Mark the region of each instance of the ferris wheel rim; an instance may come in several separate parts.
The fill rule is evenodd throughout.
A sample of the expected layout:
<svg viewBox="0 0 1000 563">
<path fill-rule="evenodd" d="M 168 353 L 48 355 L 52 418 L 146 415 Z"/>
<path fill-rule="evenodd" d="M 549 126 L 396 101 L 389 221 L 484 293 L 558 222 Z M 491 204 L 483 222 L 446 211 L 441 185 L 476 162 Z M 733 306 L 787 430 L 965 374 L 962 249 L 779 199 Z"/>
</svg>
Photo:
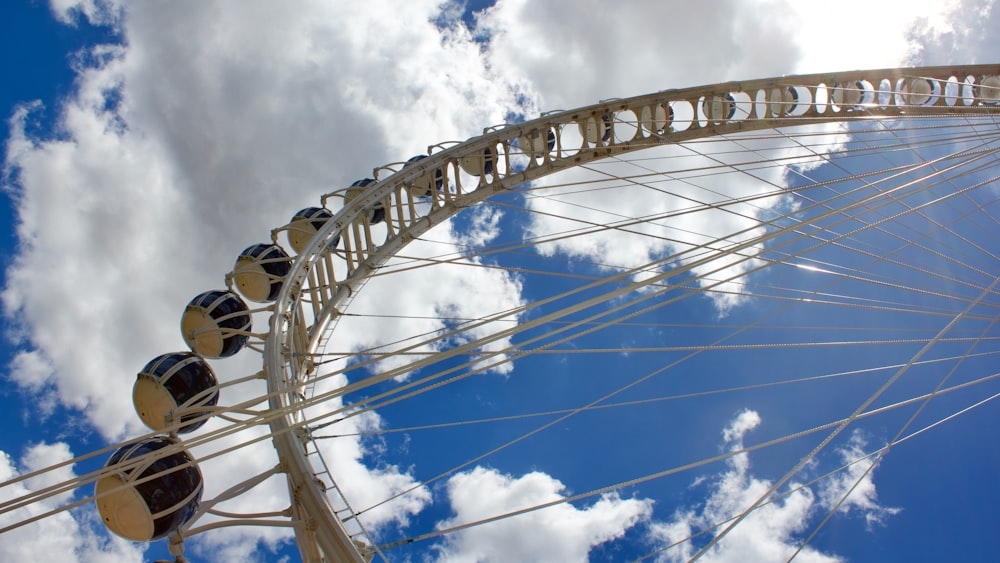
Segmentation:
<svg viewBox="0 0 1000 563">
<path fill-rule="evenodd" d="M 893 86 L 886 99 L 912 94 L 900 91 L 901 81 L 928 78 L 942 84 L 955 77 L 988 76 L 1000 74 L 1000 65 L 968 65 L 962 66 L 903 68 L 804 75 L 722 83 L 679 90 L 670 90 L 619 100 L 613 100 L 562 112 L 550 113 L 526 122 L 487 129 L 483 134 L 437 152 L 379 179 L 377 168 L 375 181 L 362 193 L 355 196 L 323 226 L 297 258 L 277 300 L 275 319 L 265 345 L 264 360 L 274 409 L 294 413 L 294 396 L 309 367 L 304 361 L 290 378 L 288 366 L 297 351 L 288 349 L 289 333 L 298 329 L 281 320 L 295 315 L 292 305 L 319 258 L 330 253 L 329 239 L 364 223 L 370 207 L 392 201 L 392 195 L 441 169 L 457 171 L 464 158 L 481 159 L 493 152 L 493 169 L 489 174 L 483 164 L 479 185 L 462 194 L 460 185 L 451 196 L 446 182 L 445 192 L 427 215 L 411 220 L 408 231 L 376 248 L 354 248 L 359 256 L 346 279 L 338 283 L 330 303 L 308 339 L 307 352 L 336 317 L 339 305 L 352 297 L 368 275 L 420 234 L 483 198 L 565 168 L 564 163 L 551 161 L 552 145 L 540 157 L 532 155 L 528 169 L 512 170 L 509 160 L 522 138 L 536 131 L 551 132 L 568 123 L 601 131 L 603 126 L 611 130 L 610 138 L 598 134 L 584 156 L 574 155 L 577 163 L 654 146 L 722 135 L 734 130 L 768 129 L 811 122 L 840 122 L 853 115 L 833 109 L 835 84 L 881 83 L 888 79 Z M 323 489 L 309 486 L 311 468 L 300 445 L 301 437 L 289 430 L 296 426 L 291 414 L 271 421 L 275 445 L 283 461 L 293 460 L 287 471 L 291 480 L 297 481 L 312 518 L 318 518 L 321 528 L 342 529 Z M 653 133 L 642 136 L 642 124 L 637 125 L 634 138 L 619 143 L 615 138 L 612 124 L 602 123 L 603 117 L 625 109 L 640 117 L 642 106 L 673 100 L 693 101 L 694 117 L 686 129 L 673 136 Z M 815 105 L 793 119 L 783 113 L 789 101 L 781 93 L 778 99 L 765 99 L 765 118 L 733 120 L 731 92 L 766 92 L 796 87 L 815 88 L 808 93 L 815 99 L 821 86 L 829 90 L 825 115 L 815 114 Z M 921 103 L 880 106 L 874 98 L 865 109 L 866 115 L 891 116 L 928 114 L 948 105 L 943 89 L 935 95 L 913 88 Z M 356 544 L 345 533 L 336 532 L 349 552 Z M 498 172 L 495 167 L 502 158 L 508 159 L 505 175 Z M 991 107 L 968 107 L 968 111 L 997 112 Z M 366 557 L 356 550 L 349 555 L 361 561 Z"/>
</svg>

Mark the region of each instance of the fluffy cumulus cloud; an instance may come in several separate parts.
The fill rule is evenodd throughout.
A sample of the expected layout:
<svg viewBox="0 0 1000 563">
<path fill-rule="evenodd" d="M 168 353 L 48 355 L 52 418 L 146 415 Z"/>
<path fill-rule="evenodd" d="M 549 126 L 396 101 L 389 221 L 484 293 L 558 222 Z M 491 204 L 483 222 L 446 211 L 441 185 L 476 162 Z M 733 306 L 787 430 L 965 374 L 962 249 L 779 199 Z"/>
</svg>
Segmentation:
<svg viewBox="0 0 1000 563">
<path fill-rule="evenodd" d="M 498 521 L 466 529 L 447 536 L 448 540 L 437 548 L 440 561 L 455 562 L 518 561 L 556 562 L 587 561 L 591 548 L 624 535 L 629 528 L 648 518 L 652 510 L 652 502 L 644 499 L 626 499 L 614 494 L 607 494 L 589 506 L 580 508 L 568 503 L 558 504 L 514 519 Z M 470 471 L 458 474 L 447 480 L 448 499 L 455 516 L 440 523 L 442 529 L 564 498 L 564 485 L 545 473 L 534 472 L 515 478 L 492 469 L 478 467 Z"/>
<path fill-rule="evenodd" d="M 941 18 L 921 17 L 912 23 L 908 35 L 914 47 L 909 54 L 908 62 L 915 65 L 945 65 L 959 63 L 992 63 L 996 61 L 995 53 L 1000 45 L 1000 41 L 993 32 L 1000 24 L 1000 7 L 995 0 L 954 0 L 948 4 L 950 8 Z"/>
<path fill-rule="evenodd" d="M 497 322 L 467 326 L 473 320 L 514 310 L 524 305 L 521 280 L 514 274 L 505 270 L 479 267 L 493 263 L 488 257 L 461 257 L 468 249 L 481 247 L 497 238 L 499 213 L 486 207 L 471 211 L 471 229 L 466 232 L 459 231 L 452 220 L 440 225 L 407 247 L 387 263 L 352 303 L 350 314 L 339 321 L 338 332 L 326 352 L 331 357 L 360 353 L 379 360 L 366 369 L 375 373 L 393 369 L 399 370 L 399 379 L 409 379 L 415 370 L 408 367 L 413 361 L 445 348 L 487 337 L 502 328 L 508 328 L 517 315 L 511 315 Z M 513 367 L 508 363 L 501 363 L 506 354 L 500 354 L 485 361 L 494 373 L 509 373 Z M 491 341 L 478 348 L 487 351 L 503 351 L 511 345 L 510 336 Z M 343 363 L 335 363 L 325 371 L 345 369 Z M 391 356 L 392 352 L 407 349 L 407 355 Z"/>
<path fill-rule="evenodd" d="M 566 109 L 603 99 L 716 82 L 789 74 L 890 67 L 921 61 L 925 64 L 957 64 L 989 61 L 997 40 L 990 32 L 996 19 L 995 0 L 914 0 L 901 7 L 898 3 L 873 3 L 862 0 L 846 0 L 835 5 L 784 0 L 737 1 L 727 0 L 699 4 L 679 2 L 633 2 L 610 5 L 596 0 L 576 1 L 571 9 L 556 1 L 503 0 L 479 19 L 479 34 L 490 37 L 490 56 L 498 65 L 515 68 L 531 83 L 543 110 Z M 921 52 L 936 55 L 913 58 Z"/>
<path fill-rule="evenodd" d="M 792 2 L 784 6 L 796 27 L 795 41 L 799 45 L 801 57 L 796 63 L 795 71 L 806 73 L 901 66 L 908 61 L 926 39 L 922 34 L 913 34 L 910 30 L 924 22 L 941 22 L 951 14 L 961 13 L 964 8 L 957 0 L 913 0 L 902 10 L 898 3 L 873 3 L 862 0 L 849 0 L 839 3 L 836 7 L 815 3 Z M 968 64 L 976 62 L 972 53 L 956 53 L 958 58 L 940 64 Z"/>
<path fill-rule="evenodd" d="M 874 463 L 866 454 L 867 442 L 862 433 L 854 431 L 848 443 L 837 452 L 844 464 L 848 465 L 846 470 L 839 472 L 822 482 L 819 492 L 821 505 L 845 514 L 857 513 L 863 516 L 869 529 L 886 523 L 886 519 L 900 512 L 901 508 L 884 506 L 879 502 L 873 477 Z"/>
<path fill-rule="evenodd" d="M 595 0 L 576 1 L 571 8 L 558 1 L 505 0 L 479 20 L 479 32 L 490 37 L 490 56 L 497 66 L 516 68 L 535 87 L 543 110 L 566 109 L 610 98 L 747 77 L 781 75 L 795 66 L 800 53 L 794 39 L 796 31 L 794 18 L 789 17 L 791 2 L 771 1 L 750 3 L 731 0 L 700 4 L 677 2 L 637 2 L 609 4 Z"/>
<path fill-rule="evenodd" d="M 132 429 L 126 395 L 104 393 L 105 388 L 123 388 L 151 354 L 183 347 L 173 321 L 195 293 L 222 285 L 222 276 L 242 248 L 268 238 L 270 228 L 283 225 L 297 208 L 316 204 L 317 196 L 369 175 L 373 167 L 421 153 L 434 141 L 469 137 L 487 123 L 499 122 L 514 104 L 515 87 L 469 59 L 480 52 L 460 26 L 441 28 L 431 20 L 438 14 L 437 2 L 415 2 L 391 8 L 399 18 L 380 17 L 390 6 L 370 4 L 345 10 L 320 1 L 294 10 L 273 10 L 267 3 L 234 5 L 194 2 L 184 6 L 130 6 L 121 16 L 125 46 L 97 48 L 79 76 L 78 94 L 62 107 L 60 140 L 40 141 L 23 133 L 30 109 L 15 114 L 7 158 L 7 175 L 18 202 L 19 234 L 25 250 L 9 270 L 4 300 L 10 318 L 23 318 L 23 336 L 50 364 L 64 405 L 91 409 L 95 423 L 110 437 Z M 48 344 L 72 339 L 86 339 L 72 349 Z M 436 60 L 432 74 L 425 62 Z"/>
<path fill-rule="evenodd" d="M 787 491 L 782 491 L 748 515 L 702 556 L 702 560 L 714 562 L 747 561 L 785 561 L 798 551 L 795 561 L 830 563 L 843 560 L 839 556 L 822 552 L 810 546 L 801 547 L 802 542 L 821 516 L 838 507 L 841 512 L 857 511 L 870 523 L 880 521 L 899 510 L 878 504 L 872 471 L 866 471 L 864 441 L 856 432 L 849 442 L 835 453 L 841 462 L 851 464 L 848 470 L 839 472 L 819 483 L 818 490 L 790 481 Z M 687 561 L 741 513 L 770 491 L 774 482 L 752 475 L 749 453 L 742 452 L 728 458 L 725 472 L 698 481 L 692 486 L 709 488 L 703 504 L 678 508 L 670 519 L 650 524 L 651 541 L 656 545 L 659 561 Z M 751 410 L 744 410 L 736 415 L 723 431 L 724 448 L 729 451 L 743 450 L 744 437 L 763 422 L 759 414 Z M 691 542 L 692 535 L 700 539 Z"/>
<path fill-rule="evenodd" d="M 315 436 L 336 435 L 340 437 L 317 440 L 317 447 L 327 461 L 333 479 L 339 484 L 348 484 L 341 489 L 346 503 L 355 510 L 365 512 L 364 524 L 376 533 L 388 525 L 406 527 L 410 517 L 420 512 L 431 500 L 430 492 L 419 483 L 410 473 L 382 455 L 383 449 L 376 439 L 362 441 L 357 438 L 357 433 L 373 433 L 383 427 L 383 421 L 377 413 L 369 412 L 362 415 L 352 416 L 331 426 L 315 430 Z M 306 416 L 315 417 L 340 407 L 343 403 L 338 399 L 305 410 Z M 347 382 L 344 376 L 336 376 L 317 385 L 317 393 L 333 390 Z M 390 502 L 382 501 L 399 496 Z"/>
<path fill-rule="evenodd" d="M 801 489 L 779 501 L 768 504 L 753 512 L 710 551 L 704 555 L 708 561 L 736 561 L 751 560 L 768 561 L 787 560 L 796 549 L 795 536 L 805 529 L 810 508 L 814 502 L 814 495 L 807 489 Z M 729 469 L 711 482 L 712 490 L 703 506 L 691 509 L 678 510 L 672 521 L 652 526 L 652 535 L 667 546 L 683 540 L 701 529 L 714 526 L 735 516 L 767 492 L 772 483 L 751 475 L 748 454 L 742 453 L 732 457 L 727 462 Z M 744 411 L 737 416 L 723 432 L 726 448 L 742 449 L 744 435 L 761 423 L 760 417 L 754 411 Z M 660 559 L 664 561 L 686 561 L 697 551 L 697 546 L 685 542 L 664 552 Z M 839 559 L 806 548 L 800 555 L 803 561 L 831 562 Z"/>
<path fill-rule="evenodd" d="M 95 509 L 91 505 L 84 508 L 65 511 L 34 524 L 12 530 L 0 535 L 0 559 L 7 561 L 31 561 L 61 563 L 69 561 L 117 563 L 143 561 L 144 548 L 117 538 L 107 538 Z M 0 450 L 0 483 L 70 460 L 73 454 L 65 443 L 39 443 L 26 449 L 18 462 Z M 39 476 L 0 487 L 0 502 L 4 503 L 76 477 L 71 464 L 56 470 L 43 473 Z M 0 515 L 0 528 L 63 506 L 73 501 L 80 493 L 70 492 L 50 497 L 26 507 Z"/>
<path fill-rule="evenodd" d="M 816 165 L 816 154 L 806 148 L 778 140 L 717 141 L 701 146 L 698 153 L 684 147 L 665 147 L 644 151 L 639 162 L 612 162 L 590 166 L 587 170 L 572 170 L 544 180 L 538 184 L 561 187 L 535 191 L 527 206 L 534 211 L 527 229 L 532 237 L 550 237 L 587 228 L 591 233 L 540 245 L 539 251 L 545 254 L 565 254 L 607 270 L 623 271 L 644 268 L 633 276 L 637 280 L 649 278 L 657 273 L 679 268 L 686 274 L 669 280 L 676 283 L 689 275 L 697 278 L 696 287 L 711 290 L 710 297 L 721 315 L 742 302 L 740 278 L 760 265 L 753 257 L 765 247 L 756 242 L 731 255 L 717 252 L 749 242 L 768 231 L 761 223 L 775 216 L 775 210 L 786 209 L 794 203 L 779 193 L 788 183 L 788 169 L 750 165 L 761 158 L 773 158 L 794 166 L 801 173 Z M 827 134 L 820 151 L 834 150 L 845 141 L 839 125 L 815 126 L 815 135 Z M 668 163 L 672 172 L 652 175 L 649 170 L 659 162 Z M 717 209 L 707 207 L 745 197 L 748 202 Z M 707 210 L 695 213 L 681 213 L 700 205 Z M 587 189 L 571 187 L 582 180 Z M 716 170 L 718 165 L 730 165 L 731 169 Z M 617 227 L 612 229 L 598 228 L 604 225 Z"/>
<path fill-rule="evenodd" d="M 59 21 L 68 25 L 74 25 L 81 20 L 85 20 L 91 23 L 106 24 L 111 24 L 118 20 L 120 13 L 114 0 L 50 0 L 49 5 L 53 16 Z"/>
</svg>

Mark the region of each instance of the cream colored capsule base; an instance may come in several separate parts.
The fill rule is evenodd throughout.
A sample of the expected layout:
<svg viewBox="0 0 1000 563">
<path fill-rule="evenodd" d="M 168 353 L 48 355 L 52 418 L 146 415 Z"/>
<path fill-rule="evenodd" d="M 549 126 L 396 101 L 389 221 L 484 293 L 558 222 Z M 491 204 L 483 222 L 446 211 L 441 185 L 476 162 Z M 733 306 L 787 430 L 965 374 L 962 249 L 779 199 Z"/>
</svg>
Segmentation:
<svg viewBox="0 0 1000 563">
<path fill-rule="evenodd" d="M 265 271 L 261 265 L 250 260 L 241 258 L 237 263 L 233 277 L 237 287 L 242 294 L 249 299 L 256 302 L 263 302 L 267 301 L 271 290 L 271 278 Z"/>
<path fill-rule="evenodd" d="M 205 311 L 195 308 L 188 308 L 181 318 L 181 329 L 184 340 L 191 350 L 205 358 L 220 358 L 224 344 L 223 334 L 215 320 Z"/>
<path fill-rule="evenodd" d="M 154 378 L 140 376 L 136 381 L 133 388 L 133 403 L 137 413 L 142 421 L 150 428 L 154 430 L 162 430 L 166 427 L 165 418 L 169 413 L 177 407 L 176 402 L 167 389 Z"/>
<path fill-rule="evenodd" d="M 114 533 L 128 540 L 139 542 L 149 541 L 152 537 L 154 532 L 154 521 L 148 507 L 139 492 L 133 486 L 126 486 L 119 475 L 110 475 L 97 481 L 96 487 L 97 503 L 98 510 L 106 526 Z"/>
</svg>

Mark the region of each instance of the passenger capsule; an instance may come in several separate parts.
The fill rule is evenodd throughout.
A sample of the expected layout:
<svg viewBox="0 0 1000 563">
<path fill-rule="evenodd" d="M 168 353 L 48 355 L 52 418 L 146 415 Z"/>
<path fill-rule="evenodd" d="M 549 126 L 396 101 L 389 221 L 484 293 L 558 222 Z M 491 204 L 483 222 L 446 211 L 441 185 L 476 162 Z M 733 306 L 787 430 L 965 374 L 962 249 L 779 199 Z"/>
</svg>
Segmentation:
<svg viewBox="0 0 1000 563">
<path fill-rule="evenodd" d="M 772 117 L 782 117 L 794 114 L 799 110 L 799 91 L 794 87 L 775 88 L 770 91 L 768 103 Z"/>
<path fill-rule="evenodd" d="M 932 105 L 937 98 L 940 92 L 940 85 L 935 81 L 929 79 L 919 78 L 915 78 L 908 81 L 905 86 L 908 93 L 908 97 L 907 104 L 914 106 L 925 106 Z"/>
<path fill-rule="evenodd" d="M 207 358 L 220 358 L 232 356 L 241 350 L 246 343 L 251 326 L 251 317 L 248 307 L 240 297 L 231 291 L 215 290 L 205 292 L 195 297 L 187 306 L 181 320 L 182 337 L 193 352 Z"/>
<path fill-rule="evenodd" d="M 233 271 L 233 279 L 240 292 L 249 299 L 256 302 L 268 302 L 276 299 L 282 287 L 284 280 L 291 268 L 290 258 L 281 247 L 273 244 L 256 244 L 243 250 L 237 259 Z"/>
<path fill-rule="evenodd" d="M 996 75 L 984 76 L 978 88 L 978 98 L 981 103 L 985 105 L 994 106 L 1000 105 L 1000 76 Z"/>
<path fill-rule="evenodd" d="M 149 362 L 138 374 L 133 389 L 133 401 L 137 414 L 148 427 L 156 431 L 162 431 L 167 427 L 166 416 L 180 407 L 191 408 L 216 406 L 219 396 L 216 376 L 206 361 L 196 354 L 189 352 L 177 352 L 161 355 Z M 184 424 L 204 415 L 204 411 L 193 411 L 181 416 L 180 420 L 182 424 L 176 432 L 183 433 L 192 431 L 202 426 L 206 419 Z"/>
<path fill-rule="evenodd" d="M 555 146 L 555 133 L 550 127 L 544 136 L 537 130 L 533 131 L 527 135 L 522 136 L 518 138 L 518 146 L 524 153 L 533 158 L 537 158 L 542 156 L 547 152 L 553 150 Z"/>
<path fill-rule="evenodd" d="M 849 84 L 836 84 L 832 91 L 832 101 L 834 105 L 844 110 L 850 111 L 863 109 L 863 105 L 865 98 L 865 90 L 864 85 L 861 81 L 857 81 Z"/>
<path fill-rule="evenodd" d="M 407 187 L 412 197 L 429 197 L 433 195 L 435 190 L 442 191 L 444 186 L 443 174 L 441 169 L 435 169 L 433 175 L 433 182 L 430 174 L 423 176 L 411 184 L 408 184 Z M 408 160 L 406 165 L 425 159 L 428 155 L 416 155 Z"/>
<path fill-rule="evenodd" d="M 703 110 L 709 120 L 717 123 L 723 121 L 731 120 L 735 115 L 737 107 L 734 96 L 731 93 L 724 96 L 714 96 L 710 98 L 706 98 L 703 103 Z"/>
<path fill-rule="evenodd" d="M 345 194 L 345 205 L 362 194 L 365 188 L 376 181 L 370 178 L 365 178 L 356 181 L 350 185 Z M 368 220 L 370 224 L 377 224 L 383 222 L 385 218 L 385 208 L 381 202 L 377 202 L 368 209 Z"/>
<path fill-rule="evenodd" d="M 118 464 L 145 457 L 135 465 L 118 470 L 97 480 L 95 493 L 98 510 L 106 526 L 117 535 L 133 541 L 154 541 L 167 536 L 189 521 L 198 509 L 203 489 L 202 476 L 192 457 L 184 450 L 167 455 L 156 453 L 178 443 L 169 437 L 154 437 L 120 448 L 110 457 L 105 467 L 110 468 Z M 146 478 L 150 479 L 140 483 L 135 482 Z"/>
<path fill-rule="evenodd" d="M 659 135 L 669 132 L 673 115 L 672 107 L 667 103 L 656 103 L 650 106 L 643 106 L 640 111 L 640 123 L 642 128 L 650 134 Z"/>
<path fill-rule="evenodd" d="M 611 118 L 607 113 L 601 115 L 599 119 L 593 117 L 589 117 L 585 120 L 579 123 L 579 126 L 581 134 L 587 142 L 592 145 L 598 145 L 598 138 L 601 144 L 607 143 L 611 138 L 612 129 Z"/>
<path fill-rule="evenodd" d="M 497 155 L 495 147 L 486 147 L 480 154 L 476 154 L 464 157 L 460 161 L 461 168 L 467 173 L 474 176 L 489 175 L 493 173 L 497 159 Z"/>
<path fill-rule="evenodd" d="M 290 245 L 295 253 L 301 253 L 313 237 L 333 215 L 327 208 L 310 207 L 301 210 L 295 214 L 287 229 L 287 237 Z M 330 247 L 335 249 L 339 242 L 339 234 L 334 237 Z"/>
</svg>

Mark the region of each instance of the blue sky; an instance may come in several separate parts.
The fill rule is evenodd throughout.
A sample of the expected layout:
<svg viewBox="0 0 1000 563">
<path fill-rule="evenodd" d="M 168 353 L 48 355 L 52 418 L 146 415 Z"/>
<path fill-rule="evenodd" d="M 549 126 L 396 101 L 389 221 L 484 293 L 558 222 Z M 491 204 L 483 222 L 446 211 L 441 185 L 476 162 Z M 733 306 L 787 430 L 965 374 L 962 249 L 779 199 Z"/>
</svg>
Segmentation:
<svg viewBox="0 0 1000 563">
<path fill-rule="evenodd" d="M 72 54 L 92 42 L 107 41 L 110 36 L 108 28 L 89 26 L 69 27 L 55 21 L 47 6 L 38 2 L 17 2 L 3 8 L 10 15 L 3 18 L 3 66 L 9 77 L 0 91 L 3 106 L 7 112 L 3 124 L 4 139 L 10 138 L 8 118 L 15 106 L 37 102 L 41 104 L 29 125 L 33 133 L 45 139 L 60 135 L 54 127 L 60 100 L 72 94 L 74 74 L 70 67 Z M 22 405 L 22 408 L 5 408 L 2 416 L 6 427 L 19 430 L 4 434 L 0 441 L 3 451 L 16 452 L 30 441 L 57 440 L 66 433 L 65 428 L 77 416 L 66 412 L 56 413 L 52 423 L 41 425 L 31 419 L 31 400 L 13 385 L 4 385 L 3 396 L 8 406 Z M 0 255 L 8 266 L 17 254 L 15 204 L 7 190 L 2 209 L 3 241 Z M 6 337 L 0 344 L 6 366 L 14 356 L 17 345 Z M 77 440 L 89 441 L 88 431 L 76 436 Z M 11 326 L 8 322 L 6 332 L 10 335 Z"/>
<path fill-rule="evenodd" d="M 876 6 L 839 10 L 770 2 L 634 3 L 611 10 L 596 0 L 568 9 L 553 2 L 502 1 L 478 21 L 470 15 L 492 4 L 473 2 L 446 13 L 429 1 L 333 8 L 320 1 L 280 14 L 266 3 L 193 2 L 139 7 L 112 1 L 15 2 L 3 7 L 5 146 L 4 260 L 3 423 L 1 475 L 10 476 L 144 432 L 131 410 L 129 388 L 136 371 L 154 355 L 184 347 L 176 328 L 182 307 L 195 293 L 221 285 L 236 252 L 258 242 L 321 194 L 368 175 L 381 163 L 401 161 L 437 142 L 467 138 L 513 115 L 568 108 L 612 97 L 733 79 L 903 64 L 987 63 L 997 51 L 989 32 L 1000 13 L 991 0 L 965 0 L 949 11 L 931 1 L 907 3 L 907 11 L 849 24 L 858 36 L 880 38 L 874 47 L 852 40 L 833 50 L 823 33 L 849 14 Z M 446 520 L 457 523 L 484 507 L 576 494 L 777 437 L 851 413 L 892 371 L 877 374 L 586 412 L 436 482 L 400 506 L 370 513 L 381 542 L 429 532 Z M 990 403 L 892 450 L 864 484 L 871 494 L 823 527 L 800 560 L 985 560 L 999 547 L 992 531 L 998 455 L 990 446 L 997 407 Z M 696 527 L 779 477 L 820 440 L 814 436 L 543 512 L 505 528 L 487 527 L 393 552 L 398 559 L 507 560 L 555 553 L 567 560 L 629 560 L 650 553 L 688 523 Z M 385 409 L 355 427 L 387 429 L 578 407 L 684 355 L 682 351 L 540 355 Z M 688 299 L 557 348 L 688 346 L 714 341 L 751 322 L 777 327 L 733 336 L 726 344 L 832 337 L 821 328 L 850 326 L 831 339 L 928 337 L 942 326 L 938 317 L 818 306 L 784 308 L 778 301 L 718 295 Z M 534 301 L 578 282 L 526 273 L 455 265 L 367 286 L 330 347 L 355 351 L 447 324 L 423 317 L 472 317 Z M 549 417 L 324 441 L 356 508 L 383 494 L 417 483 L 554 418 Z M 705 353 L 612 399 L 628 401 L 905 363 L 918 344 Z M 635 188 L 573 196 L 551 192 L 536 200 L 511 194 L 430 234 L 405 252 L 424 257 L 449 252 L 458 245 L 507 242 L 564 227 L 516 207 L 560 212 L 568 200 L 597 222 L 681 205 L 649 198 L 650 190 Z M 929 219 L 908 217 L 883 232 L 853 238 L 922 268 L 983 286 L 985 277 L 946 260 L 950 254 L 987 272 L 997 267 L 983 249 L 997 252 L 994 224 L 971 203 L 994 205 L 988 188 L 932 209 L 930 215 L 945 223 L 972 212 L 949 233 L 920 240 Z M 528 269 L 561 268 L 583 277 L 667 254 L 671 249 L 651 237 L 614 234 L 466 262 Z M 48 542 L 50 556 L 61 561 L 132 561 L 166 556 L 162 543 L 140 549 L 106 538 L 85 509 L 0 539 L 4 556 Z M 707 560 L 726 561 L 734 549 L 775 549 L 805 537 L 823 514 L 825 484 L 782 500 Z M 961 306 L 941 297 L 839 280 L 802 269 L 775 268 L 750 276 L 756 293 L 808 287 L 956 312 Z M 194 560 L 298 560 L 280 529 L 211 534 L 189 548 Z M 793 479 L 802 482 L 837 466 L 842 453 L 864 441 L 870 449 L 890 439 L 913 410 L 901 409 L 852 426 Z M 973 287 L 883 262 L 863 273 L 971 298 Z M 222 490 L 224 477 L 267 468 L 269 453 L 251 450 L 203 466 L 211 490 Z M 937 364 L 913 368 L 875 404 L 882 405 L 931 390 L 942 374 Z M 919 427 L 997 391 L 995 382 L 934 400 L 914 425 Z M 746 218 L 680 219 L 651 234 L 681 237 L 684 228 L 709 236 L 751 224 Z M 696 180 L 706 188 L 744 194 L 767 186 L 736 175 Z M 243 355 L 216 365 L 223 381 L 260 369 L 257 355 Z M 996 371 L 994 357 L 964 361 L 951 384 Z M 243 507 L 283 503 L 281 483 L 271 482 Z M 829 248 L 813 256 L 857 268 L 857 257 Z M 830 166 L 805 170 L 815 180 L 842 173 Z M 985 329 L 978 319 L 955 327 L 963 336 Z M 963 352 L 960 343 L 934 347 L 935 357 Z M 688 152 L 672 161 L 677 166 L 705 163 Z M 844 166 L 887 166 L 875 159 L 843 161 Z M 765 181 L 786 182 L 779 169 L 759 173 Z M 690 23 L 663 34 L 666 19 Z M 605 169 L 616 175 L 631 166 L 612 163 Z M 77 465 L 76 475 L 93 469 L 96 460 Z M 770 209 L 742 210 L 767 219 Z M 763 150 L 794 151 L 760 142 Z"/>
</svg>

